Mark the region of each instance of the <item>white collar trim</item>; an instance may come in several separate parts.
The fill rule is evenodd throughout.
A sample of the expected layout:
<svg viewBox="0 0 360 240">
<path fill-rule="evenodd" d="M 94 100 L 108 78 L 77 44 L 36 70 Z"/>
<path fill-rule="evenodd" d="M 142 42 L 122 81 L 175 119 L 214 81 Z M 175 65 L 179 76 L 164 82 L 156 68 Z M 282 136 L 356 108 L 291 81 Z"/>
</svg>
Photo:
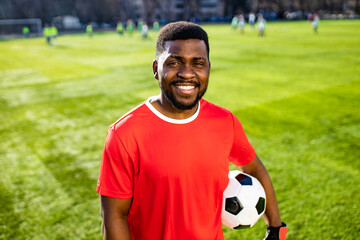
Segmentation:
<svg viewBox="0 0 360 240">
<path fill-rule="evenodd" d="M 149 97 L 145 103 L 148 108 L 158 117 L 163 120 L 170 123 L 179 124 L 184 124 L 189 123 L 196 119 L 199 114 L 200 110 L 200 100 L 198 103 L 198 107 L 195 113 L 190 117 L 186 119 L 176 119 L 170 118 L 164 115 L 157 110 L 155 108 L 150 102 L 155 96 L 151 97 Z"/>
</svg>

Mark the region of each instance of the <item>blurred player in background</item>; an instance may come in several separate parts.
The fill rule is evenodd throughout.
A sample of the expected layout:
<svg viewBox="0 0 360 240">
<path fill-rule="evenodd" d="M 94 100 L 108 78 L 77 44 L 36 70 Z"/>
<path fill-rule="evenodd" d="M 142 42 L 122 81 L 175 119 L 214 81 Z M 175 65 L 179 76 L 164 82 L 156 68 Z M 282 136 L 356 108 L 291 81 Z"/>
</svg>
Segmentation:
<svg viewBox="0 0 360 240">
<path fill-rule="evenodd" d="M 265 36 L 265 31 L 266 21 L 262 15 L 263 14 L 259 14 L 258 17 L 258 36 L 262 37 Z"/>
<path fill-rule="evenodd" d="M 50 28 L 50 32 L 52 45 L 56 45 L 57 43 L 58 30 L 56 26 L 53 23 Z"/>
<path fill-rule="evenodd" d="M 256 16 L 255 16 L 254 12 L 250 12 L 248 18 L 250 19 L 248 19 L 250 27 L 252 28 L 250 29 L 254 29 L 255 25 Z"/>
<path fill-rule="evenodd" d="M 316 12 L 313 16 L 312 22 L 312 26 L 314 33 L 318 33 L 318 28 L 319 22 L 320 18 L 319 20 L 319 16 Z"/>
<path fill-rule="evenodd" d="M 141 35 L 143 39 L 147 39 L 148 35 L 148 25 L 145 23 L 143 23 L 141 33 Z"/>
<path fill-rule="evenodd" d="M 245 33 L 245 19 L 243 14 L 242 13 L 239 17 L 238 24 L 240 29 L 240 33 L 243 34 Z"/>
<path fill-rule="evenodd" d="M 44 28 L 43 29 L 43 34 L 45 38 L 48 45 L 50 46 L 51 44 L 51 30 L 48 24 L 45 24 Z"/>
<path fill-rule="evenodd" d="M 142 31 L 143 23 L 144 22 L 140 19 L 139 18 L 137 25 L 137 29 L 140 33 Z"/>
<path fill-rule="evenodd" d="M 124 28 L 122 22 L 118 22 L 117 24 L 116 31 L 119 35 L 123 35 L 124 32 Z"/>
<path fill-rule="evenodd" d="M 134 30 L 134 26 L 135 27 L 132 19 L 128 19 L 126 27 L 126 30 L 131 36 Z"/>
<path fill-rule="evenodd" d="M 156 19 L 153 23 L 153 30 L 155 31 L 159 31 L 160 29 L 160 25 L 158 21 Z"/>
<path fill-rule="evenodd" d="M 238 18 L 239 17 L 235 16 L 232 18 L 231 25 L 232 29 L 236 30 L 238 25 Z"/>
<path fill-rule="evenodd" d="M 92 37 L 93 35 L 93 27 L 91 23 L 89 23 L 86 28 L 86 32 L 89 37 Z"/>
<path fill-rule="evenodd" d="M 23 31 L 23 35 L 26 39 L 27 38 L 30 36 L 30 29 L 29 28 L 25 26 L 24 28 L 23 26 L 22 33 Z"/>
</svg>

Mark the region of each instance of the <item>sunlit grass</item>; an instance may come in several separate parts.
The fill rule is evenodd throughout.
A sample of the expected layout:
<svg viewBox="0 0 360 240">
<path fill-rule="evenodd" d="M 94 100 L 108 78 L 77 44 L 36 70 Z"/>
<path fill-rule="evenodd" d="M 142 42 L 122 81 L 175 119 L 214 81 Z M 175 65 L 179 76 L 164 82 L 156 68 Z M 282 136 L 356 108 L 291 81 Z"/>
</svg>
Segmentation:
<svg viewBox="0 0 360 240">
<path fill-rule="evenodd" d="M 255 31 L 247 28 L 244 35 L 231 30 L 229 25 L 206 25 L 210 40 L 210 54 L 212 69 L 209 88 L 205 98 L 234 112 L 242 122 L 250 140 L 272 176 L 277 194 L 282 217 L 289 225 L 288 239 L 357 239 L 360 228 L 358 224 L 360 149 L 360 21 L 320 21 L 319 34 L 314 34 L 308 21 L 268 23 L 266 37 L 260 39 Z M 99 198 L 95 191 L 101 155 L 107 127 L 122 115 L 152 95 L 160 93 L 152 74 L 156 33 L 151 31 L 149 40 L 142 40 L 139 34 L 120 36 L 114 33 L 99 33 L 90 38 L 83 34 L 59 36 L 57 46 L 49 47 L 42 38 L 0 41 L 0 175 L 0 239 L 101 239 L 100 227 Z M 235 231 L 224 228 L 226 239 L 263 239 L 266 225 L 261 221 L 251 229 Z"/>
</svg>

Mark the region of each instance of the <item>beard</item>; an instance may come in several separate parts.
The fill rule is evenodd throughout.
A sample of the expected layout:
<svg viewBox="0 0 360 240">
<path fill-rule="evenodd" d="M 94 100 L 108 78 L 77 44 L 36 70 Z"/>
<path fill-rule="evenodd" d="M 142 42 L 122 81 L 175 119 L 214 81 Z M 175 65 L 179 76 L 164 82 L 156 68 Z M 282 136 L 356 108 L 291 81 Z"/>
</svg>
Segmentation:
<svg viewBox="0 0 360 240">
<path fill-rule="evenodd" d="M 187 102 L 186 100 L 184 101 L 178 100 L 171 89 L 171 88 L 164 89 L 161 85 L 160 87 L 161 89 L 163 94 L 167 100 L 171 103 L 173 107 L 179 110 L 190 110 L 194 108 L 205 93 L 207 89 L 207 87 L 203 88 L 205 89 L 200 89 L 200 90 L 196 96 L 195 99 L 191 100 L 190 98 L 187 98 Z M 200 88 L 200 85 L 198 84 L 195 86 Z"/>
</svg>

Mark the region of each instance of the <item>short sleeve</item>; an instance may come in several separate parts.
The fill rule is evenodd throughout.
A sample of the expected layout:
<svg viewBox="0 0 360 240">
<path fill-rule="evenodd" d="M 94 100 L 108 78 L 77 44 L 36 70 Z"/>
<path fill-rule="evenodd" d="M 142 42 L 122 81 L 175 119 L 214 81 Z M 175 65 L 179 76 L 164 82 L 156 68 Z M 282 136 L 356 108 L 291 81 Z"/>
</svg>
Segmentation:
<svg viewBox="0 0 360 240">
<path fill-rule="evenodd" d="M 251 144 L 250 143 L 240 122 L 236 117 L 237 116 L 232 115 L 233 122 L 234 134 L 233 144 L 230 152 L 229 159 L 234 165 L 239 166 L 245 165 L 251 162 L 255 157 L 255 151 Z"/>
<path fill-rule="evenodd" d="M 132 162 L 121 140 L 113 128 L 111 126 L 107 134 L 101 162 L 100 169 L 99 177 L 97 187 L 97 192 L 101 195 L 116 198 L 131 198 L 133 194 L 133 174 L 134 170 Z"/>
</svg>

